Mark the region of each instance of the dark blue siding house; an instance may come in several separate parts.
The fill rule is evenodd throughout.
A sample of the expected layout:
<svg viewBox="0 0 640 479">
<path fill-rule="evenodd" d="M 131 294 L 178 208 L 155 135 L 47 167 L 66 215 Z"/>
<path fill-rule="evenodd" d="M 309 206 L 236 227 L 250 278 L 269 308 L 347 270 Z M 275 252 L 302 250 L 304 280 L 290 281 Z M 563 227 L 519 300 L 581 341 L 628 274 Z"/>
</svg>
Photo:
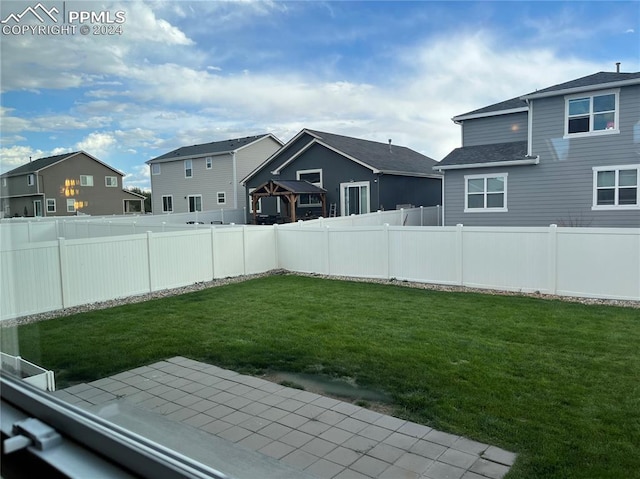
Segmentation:
<svg viewBox="0 0 640 479">
<path fill-rule="evenodd" d="M 585 227 L 640 227 L 640 73 L 622 73 L 618 72 L 601 72 L 547 88 L 454 117 L 453 121 L 461 125 L 463 144 L 445 157 L 433 170 L 444 173 L 444 225 L 462 224 L 472 226 L 546 226 L 551 225 Z"/>
<path fill-rule="evenodd" d="M 253 204 L 259 217 L 278 218 L 283 221 L 329 215 L 341 216 L 368 213 L 373 211 L 395 209 L 400 206 L 436 206 L 442 203 L 442 175 L 434 172 L 435 160 L 403 146 L 365 140 L 334 134 L 304 129 L 243 180 L 249 204 L 248 221 L 254 221 Z M 263 186 L 271 181 L 305 181 L 323 190 L 324 198 L 317 194 L 289 192 L 295 195 L 295 208 L 292 213 L 282 196 L 263 197 L 252 203 L 250 194 L 257 188 L 264 192 Z M 286 183 L 294 191 L 296 183 Z M 323 202 L 326 202 L 327 211 L 322 212 Z"/>
</svg>

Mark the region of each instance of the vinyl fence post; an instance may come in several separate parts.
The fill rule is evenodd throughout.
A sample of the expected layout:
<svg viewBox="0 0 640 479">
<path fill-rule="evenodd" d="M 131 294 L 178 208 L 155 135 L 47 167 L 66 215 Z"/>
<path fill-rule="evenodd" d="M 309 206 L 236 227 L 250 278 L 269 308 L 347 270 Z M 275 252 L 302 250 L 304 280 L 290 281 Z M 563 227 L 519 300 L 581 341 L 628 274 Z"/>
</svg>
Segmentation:
<svg viewBox="0 0 640 479">
<path fill-rule="evenodd" d="M 212 265 L 211 263 L 212 271 L 212 280 L 215 280 L 216 276 L 215 274 L 216 272 L 215 264 L 216 262 L 215 254 L 216 248 L 215 249 L 216 233 L 215 229 L 216 230 L 215 226 L 211 226 L 211 233 L 210 237 L 211 245 L 211 251 Z"/>
<path fill-rule="evenodd" d="M 385 269 L 384 276 L 388 281 L 390 278 L 390 259 L 391 255 L 390 248 L 390 239 L 389 224 L 385 223 L 383 226 L 384 242 L 383 248 L 386 253 L 385 258 Z"/>
<path fill-rule="evenodd" d="M 325 262 L 325 274 L 329 276 L 331 273 L 331 262 L 330 255 L 329 232 L 329 226 L 327 225 L 324 230 L 324 240 Z"/>
<path fill-rule="evenodd" d="M 147 258 L 148 278 L 149 288 L 149 292 L 153 292 L 155 287 L 153 277 L 154 272 L 153 271 L 153 265 L 152 267 L 154 257 L 152 249 L 152 232 L 147 230 L 146 235 L 147 235 L 146 242 Z"/>
<path fill-rule="evenodd" d="M 420 226 L 424 226 L 424 208 L 421 204 L 420 209 Z"/>
<path fill-rule="evenodd" d="M 464 267 L 463 244 L 463 224 L 456 224 L 456 266 L 457 270 L 456 273 L 457 281 L 460 286 L 464 286 Z"/>
<path fill-rule="evenodd" d="M 66 242 L 65 238 L 60 237 L 58 240 L 58 253 L 59 259 L 60 281 L 61 295 L 62 307 L 63 309 L 70 306 L 68 278 L 68 268 L 67 259 Z"/>
<path fill-rule="evenodd" d="M 548 292 L 555 295 L 557 292 L 557 225 L 552 223 L 549 227 L 548 254 Z"/>
<path fill-rule="evenodd" d="M 247 252 L 246 233 L 246 226 L 242 226 L 242 238 L 243 258 L 243 275 L 246 275 Z"/>
<path fill-rule="evenodd" d="M 279 229 L 277 222 L 276 224 L 273 224 L 273 229 L 272 229 L 274 236 L 274 253 L 275 265 L 277 269 L 281 268 L 279 257 L 279 249 L 278 245 Z"/>
</svg>

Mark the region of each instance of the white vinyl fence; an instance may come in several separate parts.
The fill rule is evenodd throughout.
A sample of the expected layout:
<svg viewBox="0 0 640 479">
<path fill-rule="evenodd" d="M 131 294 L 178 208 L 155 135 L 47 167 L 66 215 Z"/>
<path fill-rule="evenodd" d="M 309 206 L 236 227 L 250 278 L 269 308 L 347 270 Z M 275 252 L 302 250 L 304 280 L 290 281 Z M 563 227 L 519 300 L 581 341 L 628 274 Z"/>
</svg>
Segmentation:
<svg viewBox="0 0 640 479">
<path fill-rule="evenodd" d="M 56 240 L 61 237 L 68 239 L 93 238 L 107 236 L 120 236 L 144 233 L 148 231 L 157 232 L 182 231 L 206 228 L 211 225 L 245 224 L 246 214 L 245 209 L 221 210 L 185 213 L 175 213 L 159 215 L 83 216 L 23 218 L 15 218 L 0 220 L 0 248 L 9 243 L 18 244 Z"/>
<path fill-rule="evenodd" d="M 210 226 L 196 230 L 164 232 L 84 239 L 61 239 L 46 242 L 5 245 L 0 251 L 0 320 L 192 284 L 220 278 L 260 273 L 280 268 L 290 271 L 354 277 L 392 279 L 503 290 L 640 301 L 640 229 L 557 228 L 430 227 L 408 226 L 338 226 L 318 225 L 230 226 Z"/>
<path fill-rule="evenodd" d="M 114 237 L 52 241 L 19 245 L 0 251 L 0 319 L 7 319 L 59 309 L 188 285 L 220 278 L 263 272 L 278 268 L 275 258 L 275 234 L 272 226 L 217 227 L 188 231 L 142 234 Z"/>
</svg>

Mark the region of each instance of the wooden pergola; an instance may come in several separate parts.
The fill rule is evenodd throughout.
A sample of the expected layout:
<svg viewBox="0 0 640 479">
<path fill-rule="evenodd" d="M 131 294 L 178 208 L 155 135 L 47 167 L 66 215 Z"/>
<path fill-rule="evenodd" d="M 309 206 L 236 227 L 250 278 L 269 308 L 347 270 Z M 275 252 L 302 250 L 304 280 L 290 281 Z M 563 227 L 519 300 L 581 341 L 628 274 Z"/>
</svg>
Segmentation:
<svg viewBox="0 0 640 479">
<path fill-rule="evenodd" d="M 254 223 L 256 222 L 258 201 L 262 198 L 271 196 L 282 197 L 287 208 L 287 215 L 293 223 L 296 221 L 296 203 L 300 196 L 306 194 L 316 195 L 320 197 L 322 206 L 322 216 L 326 216 L 326 190 L 303 180 L 270 180 L 255 189 L 250 193 L 251 199 Z"/>
</svg>

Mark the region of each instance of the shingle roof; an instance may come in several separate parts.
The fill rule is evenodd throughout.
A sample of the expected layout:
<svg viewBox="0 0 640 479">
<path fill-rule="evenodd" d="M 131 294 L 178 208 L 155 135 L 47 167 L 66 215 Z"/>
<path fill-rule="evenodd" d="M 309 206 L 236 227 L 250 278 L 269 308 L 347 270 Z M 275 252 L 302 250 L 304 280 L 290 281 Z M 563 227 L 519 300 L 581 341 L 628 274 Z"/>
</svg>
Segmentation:
<svg viewBox="0 0 640 479">
<path fill-rule="evenodd" d="M 630 73 L 604 72 L 599 72 L 597 73 L 567 82 L 562 83 L 524 95 L 522 98 L 542 94 L 553 92 L 559 92 L 571 89 L 621 82 L 631 80 L 640 79 L 640 72 Z"/>
<path fill-rule="evenodd" d="M 270 134 L 262 134 L 248 137 L 225 140 L 195 145 L 182 147 L 147 161 L 147 165 L 153 162 L 166 161 L 176 159 L 195 157 L 209 154 L 214 155 L 226 153 L 230 153 L 240 148 L 269 135 Z"/>
<path fill-rule="evenodd" d="M 318 137 L 320 141 L 351 157 L 384 173 L 398 173 L 433 174 L 432 166 L 437 165 L 436 161 L 409 148 L 392 144 L 377 142 L 307 129 L 309 133 Z"/>
<path fill-rule="evenodd" d="M 475 110 L 465 113 L 461 115 L 457 115 L 452 119 L 455 121 L 464 117 L 496 112 L 516 109 L 521 108 L 527 108 L 527 102 L 518 97 L 500 102 Z"/>
<path fill-rule="evenodd" d="M 466 117 L 498 112 L 527 107 L 526 99 L 540 95 L 547 96 L 556 92 L 560 93 L 566 90 L 576 89 L 621 82 L 632 80 L 640 79 L 640 72 L 630 73 L 604 72 L 600 72 L 584 77 L 555 85 L 507 100 L 500 102 L 456 116 L 452 120 L 457 121 Z"/>
<path fill-rule="evenodd" d="M 74 152 L 68 153 L 38 159 L 29 162 L 5 173 L 0 176 L 6 177 L 22 175 L 30 173 L 33 173 L 45 168 L 76 154 L 81 153 L 78 151 Z"/>
<path fill-rule="evenodd" d="M 438 167 L 443 166 L 485 163 L 493 163 L 498 162 L 523 160 L 527 159 L 527 141 L 471 146 L 456 148 L 445 157 L 438 165 Z"/>
</svg>

